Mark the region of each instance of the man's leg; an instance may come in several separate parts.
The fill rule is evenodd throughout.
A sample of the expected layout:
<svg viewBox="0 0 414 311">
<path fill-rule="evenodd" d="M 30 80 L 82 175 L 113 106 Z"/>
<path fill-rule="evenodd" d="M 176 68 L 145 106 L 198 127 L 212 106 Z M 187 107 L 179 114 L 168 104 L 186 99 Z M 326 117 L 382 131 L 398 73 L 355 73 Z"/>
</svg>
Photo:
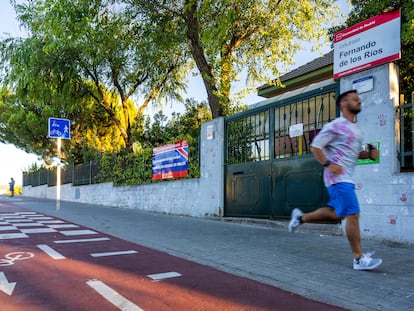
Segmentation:
<svg viewBox="0 0 414 311">
<path fill-rule="evenodd" d="M 372 254 L 370 253 L 363 254 L 360 238 L 359 217 L 359 213 L 347 216 L 346 219 L 346 231 L 347 237 L 354 255 L 353 268 L 356 270 L 371 270 L 376 268 L 381 265 L 383 259 L 379 258 L 371 258 Z"/>
<path fill-rule="evenodd" d="M 358 214 L 350 215 L 346 217 L 346 234 L 352 250 L 355 259 L 359 259 L 363 254 L 361 246 L 360 230 L 359 225 L 359 212 Z M 337 216 L 335 210 L 329 207 L 322 207 L 312 212 L 303 214 L 301 217 L 301 222 L 306 222 L 322 220 L 338 220 L 342 218 Z"/>
<path fill-rule="evenodd" d="M 314 211 L 308 213 L 304 213 L 301 217 L 301 221 L 304 222 L 316 221 L 327 220 L 338 220 L 340 219 L 336 214 L 335 210 L 333 208 L 329 207 L 323 207 L 319 208 Z"/>
<path fill-rule="evenodd" d="M 290 232 L 294 232 L 299 226 L 305 222 L 315 221 L 328 220 L 337 220 L 342 219 L 337 216 L 335 210 L 330 207 L 322 207 L 312 212 L 304 213 L 297 208 L 292 211 L 291 219 L 289 223 L 288 228 Z"/>
<path fill-rule="evenodd" d="M 363 254 L 362 248 L 361 245 L 360 230 L 359 225 L 359 214 L 353 214 L 355 215 L 350 215 L 346 217 L 346 234 L 352 250 L 355 259 L 359 259 Z"/>
</svg>

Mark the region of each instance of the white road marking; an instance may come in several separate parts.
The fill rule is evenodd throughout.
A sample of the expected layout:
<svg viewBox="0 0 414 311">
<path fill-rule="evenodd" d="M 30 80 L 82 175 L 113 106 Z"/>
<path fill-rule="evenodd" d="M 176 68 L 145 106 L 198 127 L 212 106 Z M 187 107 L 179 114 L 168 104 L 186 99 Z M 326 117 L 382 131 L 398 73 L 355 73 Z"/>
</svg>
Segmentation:
<svg viewBox="0 0 414 311">
<path fill-rule="evenodd" d="M 95 253 L 89 254 L 93 257 L 97 257 L 112 256 L 118 255 L 133 254 L 138 253 L 138 252 L 133 250 L 129 250 L 127 251 L 123 251 L 109 252 L 99 253 Z"/>
<path fill-rule="evenodd" d="M 11 296 L 14 290 L 16 283 L 17 282 L 8 282 L 8 281 L 4 272 L 0 272 L 0 291 L 2 291 L 8 295 Z"/>
<path fill-rule="evenodd" d="M 37 245 L 37 247 L 40 249 L 55 260 L 66 259 L 66 257 L 59 253 L 58 252 L 47 245 L 45 244 Z"/>
<path fill-rule="evenodd" d="M 80 226 L 73 224 L 57 224 L 49 225 L 48 223 L 47 227 L 56 229 L 65 228 L 77 228 Z"/>
<path fill-rule="evenodd" d="M 29 236 L 23 233 L 7 233 L 5 234 L 0 234 L 0 240 L 3 239 L 7 239 L 24 238 L 28 238 Z"/>
<path fill-rule="evenodd" d="M 47 224 L 64 224 L 65 222 L 66 221 L 58 220 L 42 220 L 37 222 L 40 222 L 38 223 Z"/>
<path fill-rule="evenodd" d="M 29 219 L 15 219 L 11 220 L 8 220 L 9 223 L 29 223 L 27 222 L 33 223 L 33 221 Z"/>
<path fill-rule="evenodd" d="M 15 263 L 15 261 L 25 260 L 34 257 L 34 254 L 29 252 L 13 252 L 6 254 L 3 259 L 2 257 L 0 260 L 0 266 L 7 266 L 14 265 Z"/>
<path fill-rule="evenodd" d="M 27 217 L 28 219 L 37 220 L 35 221 L 42 220 L 55 220 L 55 218 L 43 216 L 38 215 L 40 216 L 31 216 Z"/>
<path fill-rule="evenodd" d="M 14 226 L 19 227 L 44 227 L 44 225 L 43 224 L 31 222 L 32 223 L 13 223 Z"/>
<path fill-rule="evenodd" d="M 104 241 L 110 240 L 111 239 L 105 237 L 103 238 L 98 238 L 82 239 L 64 240 L 58 240 L 53 242 L 58 244 L 65 243 L 76 243 L 81 242 L 79 243 L 86 242 Z"/>
<path fill-rule="evenodd" d="M 119 309 L 123 311 L 144 311 L 140 307 L 136 305 L 129 300 L 124 297 L 101 281 L 97 280 L 90 280 L 85 283 L 93 289 L 108 301 Z"/>
<path fill-rule="evenodd" d="M 66 230 L 64 231 L 60 231 L 60 233 L 66 236 L 83 235 L 94 234 L 98 234 L 97 232 L 90 230 Z"/>
<path fill-rule="evenodd" d="M 0 226 L 0 231 L 6 231 L 13 230 L 17 230 L 17 227 L 13 226 Z"/>
<path fill-rule="evenodd" d="M 35 228 L 31 229 L 21 229 L 19 230 L 23 233 L 33 234 L 31 233 L 47 233 L 58 232 L 54 229 L 48 228 Z"/>
<path fill-rule="evenodd" d="M 1 219 L 4 220 L 8 219 L 7 220 L 11 219 L 9 220 L 18 219 L 26 219 L 26 217 L 24 216 L 20 216 L 11 214 L 9 215 L 2 215 Z"/>
<path fill-rule="evenodd" d="M 156 281 L 157 281 L 170 278 L 178 277 L 182 276 L 182 274 L 175 272 L 165 272 L 167 273 L 163 273 L 147 275 L 147 277 L 148 277 Z"/>
</svg>

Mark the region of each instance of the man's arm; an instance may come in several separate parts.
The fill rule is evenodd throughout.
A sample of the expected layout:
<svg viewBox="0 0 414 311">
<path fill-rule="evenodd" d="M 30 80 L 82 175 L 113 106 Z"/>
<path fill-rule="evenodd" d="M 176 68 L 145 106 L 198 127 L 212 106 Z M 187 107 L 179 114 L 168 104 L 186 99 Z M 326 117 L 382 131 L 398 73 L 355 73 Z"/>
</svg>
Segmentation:
<svg viewBox="0 0 414 311">
<path fill-rule="evenodd" d="M 311 146 L 310 150 L 317 161 L 322 165 L 324 165 L 328 160 L 328 159 L 322 149 L 315 147 L 313 147 Z"/>
<path fill-rule="evenodd" d="M 333 163 L 327 162 L 330 161 L 326 156 L 322 149 L 320 148 L 310 146 L 312 147 L 310 149 L 316 160 L 321 164 L 328 168 L 332 173 L 337 175 L 342 173 L 342 168 L 340 165 Z"/>
<path fill-rule="evenodd" d="M 359 153 L 359 159 L 369 159 L 374 160 L 378 158 L 378 150 L 373 146 L 374 145 L 368 144 L 368 150 L 364 150 Z"/>
</svg>

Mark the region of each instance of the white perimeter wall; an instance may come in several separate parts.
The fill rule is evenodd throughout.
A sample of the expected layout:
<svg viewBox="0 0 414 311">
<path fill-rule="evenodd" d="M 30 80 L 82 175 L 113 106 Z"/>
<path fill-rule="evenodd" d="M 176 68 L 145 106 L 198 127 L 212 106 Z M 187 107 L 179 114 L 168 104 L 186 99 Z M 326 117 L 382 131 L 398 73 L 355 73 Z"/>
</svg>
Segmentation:
<svg viewBox="0 0 414 311">
<path fill-rule="evenodd" d="M 106 183 L 83 186 L 74 186 L 67 184 L 61 186 L 61 200 L 104 205 L 113 207 L 134 208 L 143 210 L 199 217 L 210 216 L 223 216 L 223 208 L 224 177 L 223 168 L 223 148 L 224 118 L 219 118 L 202 125 L 200 151 L 200 179 L 186 179 L 143 185 L 114 187 L 112 183 Z M 56 187 L 43 186 L 34 187 L 28 186 L 23 188 L 23 194 L 26 196 L 51 199 L 56 199 Z M 212 139 L 207 139 L 207 129 L 214 134 Z"/>
<path fill-rule="evenodd" d="M 340 80 L 341 93 L 352 88 L 352 82 L 363 77 L 373 76 L 374 82 L 374 87 L 372 91 L 360 94 L 362 101 L 362 110 L 358 117 L 358 122 L 363 130 L 366 143 L 373 142 L 380 142 L 380 164 L 361 165 L 357 166 L 355 178 L 357 193 L 361 207 L 361 230 L 362 236 L 399 242 L 407 242 L 414 243 L 414 196 L 413 192 L 414 182 L 414 173 L 400 173 L 399 154 L 399 122 L 396 110 L 399 103 L 399 92 L 397 67 L 391 63 L 345 77 Z"/>
</svg>

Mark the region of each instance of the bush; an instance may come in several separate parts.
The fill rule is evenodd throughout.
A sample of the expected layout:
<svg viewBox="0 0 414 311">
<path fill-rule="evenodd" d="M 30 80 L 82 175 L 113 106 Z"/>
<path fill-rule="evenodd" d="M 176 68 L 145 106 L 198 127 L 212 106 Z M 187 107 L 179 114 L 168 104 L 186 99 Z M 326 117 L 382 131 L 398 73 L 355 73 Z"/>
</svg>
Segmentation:
<svg viewBox="0 0 414 311">
<path fill-rule="evenodd" d="M 22 186 L 20 185 L 18 185 L 14 187 L 14 195 L 21 195 L 22 193 Z M 6 193 L 7 195 L 11 195 L 11 193 L 8 189 Z"/>
<path fill-rule="evenodd" d="M 117 186 L 128 185 L 147 184 L 152 183 L 152 147 L 143 147 L 139 152 L 127 154 L 126 153 L 108 154 L 103 156 L 100 162 L 100 168 L 97 177 L 97 182 L 112 182 Z M 186 178 L 199 178 L 200 174 L 199 161 L 199 147 L 198 140 L 188 135 L 180 135 L 173 143 L 182 140 L 187 140 L 189 147 L 189 174 Z"/>
</svg>

